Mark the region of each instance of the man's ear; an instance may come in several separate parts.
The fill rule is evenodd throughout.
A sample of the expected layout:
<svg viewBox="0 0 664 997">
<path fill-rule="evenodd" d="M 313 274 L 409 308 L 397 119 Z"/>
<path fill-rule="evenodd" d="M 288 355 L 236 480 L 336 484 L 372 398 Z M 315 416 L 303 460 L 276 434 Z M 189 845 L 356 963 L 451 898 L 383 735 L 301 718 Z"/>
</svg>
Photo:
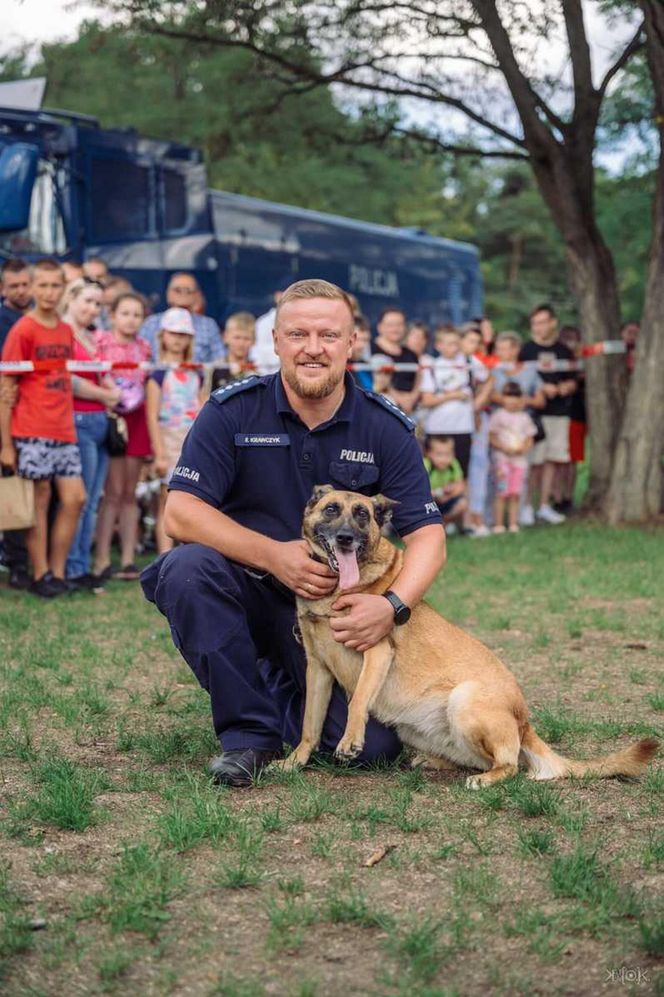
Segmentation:
<svg viewBox="0 0 664 997">
<path fill-rule="evenodd" d="M 323 485 L 316 485 L 307 503 L 306 508 L 309 509 L 316 505 L 323 496 L 329 492 L 334 490 L 333 486 L 329 484 L 325 484 Z"/>
<path fill-rule="evenodd" d="M 396 506 L 399 502 L 386 497 L 382 495 L 372 496 L 372 502 L 374 506 L 374 515 L 377 523 L 381 529 L 391 521 L 392 513 L 392 507 Z"/>
</svg>

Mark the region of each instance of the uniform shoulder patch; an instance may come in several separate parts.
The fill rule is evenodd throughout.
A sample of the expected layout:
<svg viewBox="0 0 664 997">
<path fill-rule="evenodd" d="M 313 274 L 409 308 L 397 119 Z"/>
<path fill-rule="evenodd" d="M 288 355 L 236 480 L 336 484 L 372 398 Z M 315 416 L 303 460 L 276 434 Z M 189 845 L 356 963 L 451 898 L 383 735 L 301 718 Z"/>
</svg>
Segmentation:
<svg viewBox="0 0 664 997">
<path fill-rule="evenodd" d="M 222 404 L 232 397 L 243 392 L 256 387 L 262 384 L 261 378 L 257 375 L 251 375 L 251 376 L 231 382 L 225 386 L 217 389 L 211 394 L 210 398 L 219 404 Z"/>
<path fill-rule="evenodd" d="M 415 431 L 415 422 L 410 418 L 390 399 L 381 394 L 369 390 L 365 390 L 366 397 L 378 404 L 389 412 L 407 427 L 410 432 Z"/>
</svg>

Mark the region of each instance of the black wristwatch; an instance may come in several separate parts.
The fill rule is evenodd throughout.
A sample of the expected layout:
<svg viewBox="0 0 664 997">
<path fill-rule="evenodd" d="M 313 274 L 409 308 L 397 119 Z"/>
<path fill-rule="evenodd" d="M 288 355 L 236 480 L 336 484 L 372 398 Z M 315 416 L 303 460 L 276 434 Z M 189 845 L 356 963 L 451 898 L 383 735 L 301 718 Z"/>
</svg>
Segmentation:
<svg viewBox="0 0 664 997">
<path fill-rule="evenodd" d="M 411 616 L 411 610 L 391 589 L 382 594 L 389 601 L 393 608 L 394 612 L 394 619 L 395 625 L 399 626 L 407 623 Z"/>
</svg>

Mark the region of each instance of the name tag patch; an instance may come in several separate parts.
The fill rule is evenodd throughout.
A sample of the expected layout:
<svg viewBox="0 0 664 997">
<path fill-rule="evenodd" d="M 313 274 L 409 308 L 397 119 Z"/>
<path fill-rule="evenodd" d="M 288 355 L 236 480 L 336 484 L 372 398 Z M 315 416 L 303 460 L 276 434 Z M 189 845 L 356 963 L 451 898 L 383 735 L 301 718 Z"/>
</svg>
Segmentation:
<svg viewBox="0 0 664 997">
<path fill-rule="evenodd" d="M 235 445 L 239 447 L 285 447 L 290 445 L 290 439 L 289 434 L 254 433 L 245 434 L 234 434 Z"/>
</svg>

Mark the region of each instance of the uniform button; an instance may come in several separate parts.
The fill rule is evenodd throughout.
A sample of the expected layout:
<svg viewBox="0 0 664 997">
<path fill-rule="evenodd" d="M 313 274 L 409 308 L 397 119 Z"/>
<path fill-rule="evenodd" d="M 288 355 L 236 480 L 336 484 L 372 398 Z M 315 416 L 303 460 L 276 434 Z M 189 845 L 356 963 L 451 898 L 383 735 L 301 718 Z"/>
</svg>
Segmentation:
<svg viewBox="0 0 664 997">
<path fill-rule="evenodd" d="M 303 455 L 303 459 L 305 462 L 309 462 L 311 457 L 312 456 L 308 453 L 304 453 Z"/>
<path fill-rule="evenodd" d="M 351 486 L 353 487 L 356 487 L 357 485 L 357 480 L 353 479 L 351 482 Z"/>
</svg>

